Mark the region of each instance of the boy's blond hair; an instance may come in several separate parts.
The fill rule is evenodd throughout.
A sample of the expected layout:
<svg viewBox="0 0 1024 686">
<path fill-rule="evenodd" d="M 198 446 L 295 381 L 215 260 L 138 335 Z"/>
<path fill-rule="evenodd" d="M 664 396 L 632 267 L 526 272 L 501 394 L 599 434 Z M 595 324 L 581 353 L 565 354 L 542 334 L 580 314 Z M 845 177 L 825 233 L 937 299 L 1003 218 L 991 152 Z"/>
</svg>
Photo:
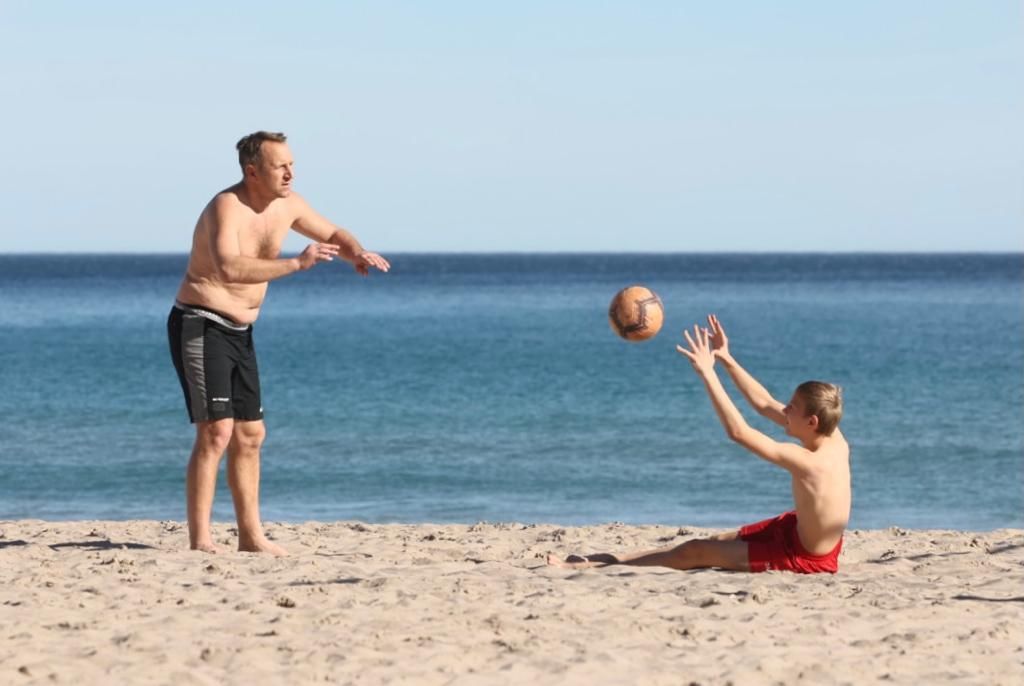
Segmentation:
<svg viewBox="0 0 1024 686">
<path fill-rule="evenodd" d="M 818 418 L 817 433 L 828 436 L 832 434 L 838 426 L 843 414 L 843 406 L 842 389 L 838 386 L 830 383 L 812 380 L 804 382 L 797 387 L 796 392 L 805 402 L 807 416 L 813 415 Z"/>
</svg>

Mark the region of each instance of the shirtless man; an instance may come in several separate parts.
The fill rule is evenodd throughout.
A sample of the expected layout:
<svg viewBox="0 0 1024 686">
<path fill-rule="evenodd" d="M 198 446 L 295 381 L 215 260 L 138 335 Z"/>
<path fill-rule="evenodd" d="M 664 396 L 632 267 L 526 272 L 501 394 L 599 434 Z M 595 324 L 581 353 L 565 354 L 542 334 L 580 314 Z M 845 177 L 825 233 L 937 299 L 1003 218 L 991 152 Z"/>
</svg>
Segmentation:
<svg viewBox="0 0 1024 686">
<path fill-rule="evenodd" d="M 548 564 L 572 568 L 620 564 L 688 569 L 714 567 L 729 570 L 755 572 L 781 570 L 803 573 L 837 572 L 843 534 L 852 508 L 848 445 L 838 427 L 843 410 L 840 388 L 814 380 L 798 386 L 787 406 L 777 400 L 730 355 L 726 333 L 716 316 L 708 316 L 709 328 L 694 327 L 694 335 L 683 332 L 690 349 L 677 345 L 678 352 L 687 357 L 702 380 L 716 413 L 730 438 L 760 457 L 787 470 L 791 475 L 795 511 L 707 539 L 691 540 L 677 546 L 624 555 L 600 554 L 571 556 L 564 561 L 550 554 Z M 759 413 L 783 427 L 800 445 L 778 442 L 748 425 L 732 402 L 714 370 L 715 359 L 721 362 L 750 405 Z"/>
<path fill-rule="evenodd" d="M 269 282 L 341 256 L 361 275 L 367 275 L 371 267 L 387 272 L 390 264 L 378 254 L 364 250 L 353 234 L 328 222 L 292 190 L 294 164 L 284 134 L 260 131 L 242 138 L 237 145 L 243 180 L 217 194 L 202 211 L 194 231 L 189 263 L 168 320 L 168 333 L 172 358 L 180 380 L 189 416 L 197 431 L 187 471 L 186 487 L 190 548 L 215 553 L 210 520 L 219 463 L 224 452 L 228 452 L 228 482 L 232 492 L 239 533 L 238 550 L 283 555 L 287 552 L 267 539 L 262 528 L 258 503 L 260 451 L 265 435 L 257 366 L 252 340 L 252 323 L 257 319 Z M 298 257 L 279 258 L 280 248 L 290 228 L 314 241 Z"/>
</svg>

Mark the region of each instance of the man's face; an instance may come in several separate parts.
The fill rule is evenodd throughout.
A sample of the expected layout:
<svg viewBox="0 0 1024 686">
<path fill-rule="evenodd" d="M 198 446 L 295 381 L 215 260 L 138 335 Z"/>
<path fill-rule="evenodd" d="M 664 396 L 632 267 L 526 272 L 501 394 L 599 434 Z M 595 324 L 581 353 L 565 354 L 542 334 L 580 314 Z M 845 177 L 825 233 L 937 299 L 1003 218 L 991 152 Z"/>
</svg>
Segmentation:
<svg viewBox="0 0 1024 686">
<path fill-rule="evenodd" d="M 291 153 L 286 143 L 270 141 L 266 141 L 262 143 L 260 159 L 253 167 L 253 172 L 255 180 L 265 191 L 274 196 L 282 198 L 290 195 L 294 164 Z"/>
</svg>

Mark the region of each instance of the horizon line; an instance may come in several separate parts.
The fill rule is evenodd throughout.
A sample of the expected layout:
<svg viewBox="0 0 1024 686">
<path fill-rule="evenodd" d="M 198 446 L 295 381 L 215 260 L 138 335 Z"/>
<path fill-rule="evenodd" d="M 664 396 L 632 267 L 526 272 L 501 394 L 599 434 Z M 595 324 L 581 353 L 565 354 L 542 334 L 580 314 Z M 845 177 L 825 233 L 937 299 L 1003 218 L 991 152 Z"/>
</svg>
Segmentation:
<svg viewBox="0 0 1024 686">
<path fill-rule="evenodd" d="M 697 250 L 690 251 L 672 250 L 627 250 L 617 251 L 595 250 L 502 250 L 488 251 L 466 250 L 373 250 L 379 254 L 433 256 L 514 256 L 595 256 L 618 255 L 658 256 L 706 255 L 713 256 L 738 255 L 804 255 L 827 256 L 886 255 L 939 256 L 968 255 L 1007 256 L 1024 256 L 1024 249 L 924 250 L 905 249 L 901 250 L 866 249 L 860 250 Z M 0 251 L 0 257 L 79 256 L 190 256 L 190 251 Z"/>
</svg>

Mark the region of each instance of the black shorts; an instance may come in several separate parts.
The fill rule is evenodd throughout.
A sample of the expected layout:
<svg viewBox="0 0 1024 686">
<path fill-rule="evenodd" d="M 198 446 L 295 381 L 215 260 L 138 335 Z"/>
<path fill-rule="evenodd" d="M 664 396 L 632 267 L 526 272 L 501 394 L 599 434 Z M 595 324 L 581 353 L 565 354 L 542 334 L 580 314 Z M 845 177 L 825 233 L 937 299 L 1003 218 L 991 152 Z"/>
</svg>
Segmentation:
<svg viewBox="0 0 1024 686">
<path fill-rule="evenodd" d="M 167 325 L 171 356 L 180 381 L 190 419 L 192 423 L 229 418 L 252 421 L 263 419 L 258 372 L 251 325 L 241 326 L 226 316 L 207 308 L 178 303 L 170 310 Z"/>
</svg>

